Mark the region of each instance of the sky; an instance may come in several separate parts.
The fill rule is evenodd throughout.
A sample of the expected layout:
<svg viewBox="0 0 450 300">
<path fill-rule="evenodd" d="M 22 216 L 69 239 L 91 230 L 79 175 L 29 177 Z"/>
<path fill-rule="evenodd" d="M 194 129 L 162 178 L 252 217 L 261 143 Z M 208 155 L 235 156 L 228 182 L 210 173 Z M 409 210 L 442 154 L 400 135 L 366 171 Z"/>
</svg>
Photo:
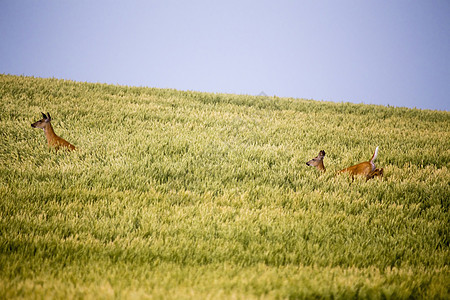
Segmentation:
<svg viewBox="0 0 450 300">
<path fill-rule="evenodd" d="M 286 0 L 269 1 L 235 0 L 217 1 L 209 0 L 180 1 L 46 0 L 0 0 L 0 73 L 134 86 L 143 86 L 218 93 L 257 95 L 263 92 L 270 96 L 385 105 L 450 111 L 450 1 L 444 0 L 349 1 L 345 0 L 290 1 Z"/>
</svg>

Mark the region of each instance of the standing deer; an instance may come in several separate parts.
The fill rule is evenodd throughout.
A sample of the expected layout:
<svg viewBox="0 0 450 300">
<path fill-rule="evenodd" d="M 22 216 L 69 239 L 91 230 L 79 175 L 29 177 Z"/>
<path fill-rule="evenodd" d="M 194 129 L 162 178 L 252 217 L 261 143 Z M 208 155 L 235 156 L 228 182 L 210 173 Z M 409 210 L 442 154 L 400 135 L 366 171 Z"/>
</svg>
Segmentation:
<svg viewBox="0 0 450 300">
<path fill-rule="evenodd" d="M 49 113 L 46 115 L 42 112 L 43 119 L 40 120 L 30 125 L 34 128 L 42 128 L 47 139 L 49 149 L 50 148 L 54 148 L 56 151 L 61 148 L 64 148 L 70 151 L 75 150 L 75 146 L 74 146 L 62 138 L 56 135 L 51 124 L 51 117 Z"/>
<path fill-rule="evenodd" d="M 383 168 L 379 169 L 376 168 L 374 162 L 377 157 L 379 147 L 376 147 L 375 151 L 372 157 L 369 161 L 363 162 L 349 167 L 342 170 L 338 171 L 338 173 L 342 173 L 346 172 L 351 174 L 352 178 L 356 175 L 360 175 L 365 176 L 367 180 L 371 179 L 377 176 L 382 177 L 384 172 Z M 325 171 L 325 167 L 323 163 L 323 160 L 325 156 L 325 150 L 320 150 L 319 155 L 306 163 L 308 166 L 312 166 L 316 167 L 319 171 Z"/>
</svg>

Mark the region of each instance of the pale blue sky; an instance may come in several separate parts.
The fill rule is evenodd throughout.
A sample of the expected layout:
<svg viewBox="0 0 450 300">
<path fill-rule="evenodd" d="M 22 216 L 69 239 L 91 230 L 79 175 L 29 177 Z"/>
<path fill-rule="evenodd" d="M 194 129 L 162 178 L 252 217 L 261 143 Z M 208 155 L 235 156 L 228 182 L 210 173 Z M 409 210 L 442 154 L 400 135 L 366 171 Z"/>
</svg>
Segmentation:
<svg viewBox="0 0 450 300">
<path fill-rule="evenodd" d="M 263 91 L 269 95 L 341 102 L 349 102 L 450 110 L 450 0 L 346 1 L 247 1 L 243 0 L 209 1 L 132 1 L 44 0 L 40 1 L 0 0 L 0 73 L 61 78 L 82 81 L 212 92 L 256 95 Z"/>
</svg>

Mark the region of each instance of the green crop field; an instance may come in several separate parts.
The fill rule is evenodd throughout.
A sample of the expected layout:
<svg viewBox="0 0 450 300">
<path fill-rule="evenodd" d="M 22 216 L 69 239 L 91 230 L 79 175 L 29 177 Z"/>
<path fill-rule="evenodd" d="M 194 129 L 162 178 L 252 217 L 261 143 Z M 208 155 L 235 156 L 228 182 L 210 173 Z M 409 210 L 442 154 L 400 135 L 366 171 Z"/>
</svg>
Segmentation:
<svg viewBox="0 0 450 300">
<path fill-rule="evenodd" d="M 0 299 L 27 298 L 88 299 L 116 298 L 125 299 L 159 298 L 180 299 L 260 299 L 349 298 L 394 299 L 420 298 L 445 299 L 450 298 L 450 212 L 450 112 L 272 97 L 204 93 L 163 89 L 120 86 L 18 76 L 0 75 Z M 50 151 L 42 130 L 29 126 L 41 118 L 41 112 L 51 113 L 54 132 L 77 147 L 77 151 Z M 376 166 L 385 170 L 383 179 L 352 178 L 336 171 L 371 158 L 377 145 L 379 150 Z M 324 161 L 327 170 L 324 174 L 304 163 L 324 149 L 327 154 Z"/>
</svg>

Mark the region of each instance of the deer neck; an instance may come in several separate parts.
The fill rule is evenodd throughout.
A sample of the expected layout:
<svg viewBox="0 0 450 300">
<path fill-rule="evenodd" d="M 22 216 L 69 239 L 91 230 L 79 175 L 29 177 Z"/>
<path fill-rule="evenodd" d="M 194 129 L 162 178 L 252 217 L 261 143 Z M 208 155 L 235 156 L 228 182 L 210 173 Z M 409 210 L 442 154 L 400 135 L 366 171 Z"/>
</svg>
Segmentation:
<svg viewBox="0 0 450 300">
<path fill-rule="evenodd" d="M 44 128 L 44 133 L 47 139 L 48 143 L 49 143 L 54 140 L 57 136 L 54 131 L 51 124 L 49 122 Z"/>
<path fill-rule="evenodd" d="M 322 161 L 317 165 L 317 169 L 323 171 L 325 171 L 326 170 Z"/>
</svg>

